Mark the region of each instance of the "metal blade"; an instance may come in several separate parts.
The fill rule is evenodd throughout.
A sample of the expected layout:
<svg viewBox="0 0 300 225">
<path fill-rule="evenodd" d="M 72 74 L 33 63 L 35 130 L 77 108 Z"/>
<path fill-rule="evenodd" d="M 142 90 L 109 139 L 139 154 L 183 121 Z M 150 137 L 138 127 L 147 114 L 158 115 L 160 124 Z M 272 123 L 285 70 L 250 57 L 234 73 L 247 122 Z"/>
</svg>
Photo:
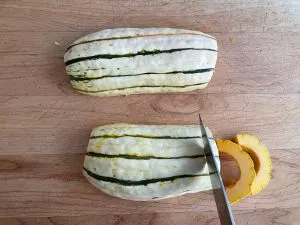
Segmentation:
<svg viewBox="0 0 300 225">
<path fill-rule="evenodd" d="M 212 146 L 211 141 L 207 134 L 206 130 L 201 118 L 200 113 L 199 115 L 200 127 L 203 138 L 206 138 L 207 142 L 208 143 L 204 145 L 204 151 L 205 157 L 209 166 L 211 166 L 212 170 L 217 172 L 217 179 L 212 179 L 212 176 L 210 176 L 213 189 L 213 192 L 217 208 L 220 221 L 221 225 L 235 225 L 234 219 L 233 216 L 229 202 L 227 197 L 225 188 L 219 171 L 217 167 L 217 164 L 212 150 Z"/>
</svg>

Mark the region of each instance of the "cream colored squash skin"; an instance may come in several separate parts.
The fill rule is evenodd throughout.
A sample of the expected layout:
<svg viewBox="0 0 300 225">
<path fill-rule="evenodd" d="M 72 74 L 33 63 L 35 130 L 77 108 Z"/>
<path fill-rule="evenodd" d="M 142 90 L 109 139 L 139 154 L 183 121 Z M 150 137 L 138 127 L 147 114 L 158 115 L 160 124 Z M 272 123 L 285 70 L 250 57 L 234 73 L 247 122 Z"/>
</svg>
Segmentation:
<svg viewBox="0 0 300 225">
<path fill-rule="evenodd" d="M 91 134 L 83 167 L 83 173 L 89 182 L 107 194 L 124 199 L 148 201 L 147 200 L 161 199 L 178 196 L 188 193 L 192 193 L 209 190 L 213 188 L 210 180 L 209 173 L 213 179 L 217 179 L 216 172 L 209 168 L 205 160 L 203 149 L 205 143 L 198 125 L 142 125 L 120 124 L 112 124 L 95 128 Z M 217 148 L 214 142 L 213 149 L 214 153 L 217 158 L 219 168 L 220 166 Z M 210 138 L 212 138 L 210 131 L 207 129 Z"/>
<path fill-rule="evenodd" d="M 215 38 L 201 32 L 180 29 L 162 28 L 119 28 L 115 29 L 109 29 L 90 34 L 75 41 L 65 52 L 64 59 L 67 73 L 71 78 L 71 82 L 76 91 L 84 94 L 101 96 L 126 95 L 144 93 L 175 92 L 182 92 L 205 88 L 213 75 L 217 58 L 217 43 Z"/>
</svg>

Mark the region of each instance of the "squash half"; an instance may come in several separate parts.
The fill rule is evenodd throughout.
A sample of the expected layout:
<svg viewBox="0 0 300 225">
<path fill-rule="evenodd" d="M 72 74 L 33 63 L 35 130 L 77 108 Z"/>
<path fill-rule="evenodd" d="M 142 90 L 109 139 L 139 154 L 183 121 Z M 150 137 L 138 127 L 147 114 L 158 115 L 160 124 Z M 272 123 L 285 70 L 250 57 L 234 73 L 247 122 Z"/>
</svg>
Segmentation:
<svg viewBox="0 0 300 225">
<path fill-rule="evenodd" d="M 240 170 L 240 177 L 236 182 L 231 184 L 226 187 L 227 196 L 230 203 L 235 203 L 244 198 L 250 194 L 251 194 L 251 186 L 255 177 L 255 173 L 254 166 L 253 162 L 249 155 L 245 152 L 244 152 L 240 146 L 233 142 L 228 140 L 217 140 L 216 142 L 219 152 L 222 152 L 227 154 L 233 157 L 237 162 L 239 166 Z"/>
<path fill-rule="evenodd" d="M 199 128 L 199 125 L 160 125 L 108 124 L 94 129 L 90 137 L 83 167 L 83 174 L 91 184 L 108 194 L 120 198 L 139 201 L 144 201 L 155 200 L 179 196 L 184 194 L 210 190 L 218 186 L 212 185 L 211 178 L 217 181 L 217 172 L 210 169 L 204 154 L 204 147 L 206 144 L 206 139 Z M 218 167 L 220 166 L 217 148 L 214 141 L 212 141 L 213 151 L 216 158 Z M 210 130 L 206 128 L 207 133 L 209 138 L 213 138 Z"/>
<path fill-rule="evenodd" d="M 249 154 L 252 159 L 254 163 L 254 167 L 256 172 L 256 176 L 254 180 L 251 188 L 251 192 L 252 194 L 256 194 L 266 187 L 268 184 L 270 180 L 271 176 L 272 164 L 268 149 L 267 150 L 266 146 L 261 143 L 257 137 L 251 135 L 245 134 L 239 134 L 234 137 L 234 141 L 241 146 L 243 150 Z"/>
</svg>

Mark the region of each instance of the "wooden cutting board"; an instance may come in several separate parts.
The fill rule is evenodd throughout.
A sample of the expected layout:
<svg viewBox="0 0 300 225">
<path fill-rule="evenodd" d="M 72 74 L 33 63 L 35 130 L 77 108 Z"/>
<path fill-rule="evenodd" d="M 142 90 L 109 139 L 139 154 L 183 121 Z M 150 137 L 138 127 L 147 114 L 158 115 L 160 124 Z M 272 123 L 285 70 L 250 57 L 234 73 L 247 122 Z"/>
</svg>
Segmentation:
<svg viewBox="0 0 300 225">
<path fill-rule="evenodd" d="M 161 201 L 145 202 L 136 202 L 121 200 L 106 195 L 91 186 L 80 173 L 90 131 L 95 126 L 117 122 L 155 124 L 198 124 L 197 116 L 200 111 L 202 116 L 216 138 L 229 138 L 240 132 L 255 134 L 269 147 L 274 167 L 270 185 L 258 195 L 249 197 L 234 206 L 233 211 L 237 224 L 300 224 L 300 159 L 299 155 L 300 117 L 300 70 L 299 66 L 300 46 L 300 4 L 297 0 L 259 1 L 247 0 L 243 1 L 213 0 L 193 1 L 173 0 L 129 1 L 91 0 L 87 1 L 3 0 L 0 9 L 0 54 L 1 80 L 0 84 L 1 114 L 0 187 L 0 224 L 109 224 L 149 224 L 153 225 L 174 224 L 219 224 L 211 192 L 185 195 L 181 197 Z M 182 94 L 165 94 L 102 98 L 81 96 L 73 91 L 64 70 L 63 57 L 65 47 L 80 36 L 102 29 L 114 27 L 173 27 L 199 30 L 213 35 L 218 39 L 219 51 L 216 72 L 208 88 L 200 91 Z M 224 170 L 233 169 L 225 163 Z"/>
</svg>

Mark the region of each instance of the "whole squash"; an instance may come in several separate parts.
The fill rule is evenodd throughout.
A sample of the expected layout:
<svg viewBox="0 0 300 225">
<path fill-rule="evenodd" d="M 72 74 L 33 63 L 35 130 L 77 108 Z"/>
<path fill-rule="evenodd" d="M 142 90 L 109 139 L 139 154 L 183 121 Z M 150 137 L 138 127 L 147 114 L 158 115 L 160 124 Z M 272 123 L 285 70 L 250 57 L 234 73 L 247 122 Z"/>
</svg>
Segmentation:
<svg viewBox="0 0 300 225">
<path fill-rule="evenodd" d="M 70 75 L 71 82 L 75 90 L 83 94 L 100 96 L 125 95 L 144 93 L 173 92 L 182 92 L 205 88 L 210 80 L 214 72 L 217 56 L 217 43 L 215 38 L 201 32 L 181 29 L 161 28 L 119 28 L 115 29 L 109 29 L 90 34 L 79 39 L 69 46 L 65 53 L 64 58 L 67 74 Z"/>
</svg>

